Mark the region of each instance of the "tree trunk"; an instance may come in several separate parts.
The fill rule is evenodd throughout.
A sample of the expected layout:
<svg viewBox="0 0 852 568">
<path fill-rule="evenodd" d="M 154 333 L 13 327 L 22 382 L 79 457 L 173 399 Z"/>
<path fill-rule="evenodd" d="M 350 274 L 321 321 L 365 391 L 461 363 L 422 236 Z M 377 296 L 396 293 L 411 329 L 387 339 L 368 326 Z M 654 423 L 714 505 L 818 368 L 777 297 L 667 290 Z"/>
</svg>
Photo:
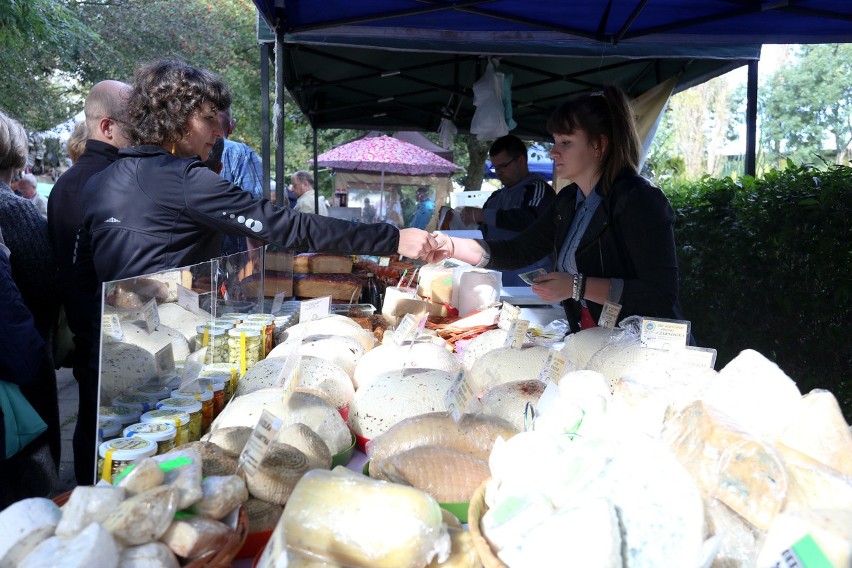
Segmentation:
<svg viewBox="0 0 852 568">
<path fill-rule="evenodd" d="M 479 191 L 482 185 L 484 176 L 484 168 L 488 155 L 488 151 L 490 147 L 490 143 L 486 142 L 480 142 L 475 135 L 470 134 L 466 134 L 466 143 L 469 154 L 469 162 L 466 179 L 465 191 Z"/>
</svg>

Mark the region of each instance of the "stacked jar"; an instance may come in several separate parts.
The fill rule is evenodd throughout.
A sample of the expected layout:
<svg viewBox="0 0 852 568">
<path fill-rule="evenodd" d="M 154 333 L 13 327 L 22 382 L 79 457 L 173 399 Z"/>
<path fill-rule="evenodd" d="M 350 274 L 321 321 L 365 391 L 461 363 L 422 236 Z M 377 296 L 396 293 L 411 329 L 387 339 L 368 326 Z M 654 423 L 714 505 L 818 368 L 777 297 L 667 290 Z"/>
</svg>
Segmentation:
<svg viewBox="0 0 852 568">
<path fill-rule="evenodd" d="M 199 378 L 207 378 L 220 379 L 225 382 L 225 403 L 227 404 L 236 392 L 240 369 L 239 364 L 227 363 L 217 363 L 205 365 L 199 373 Z"/>
<path fill-rule="evenodd" d="M 199 435 L 197 439 L 200 439 L 200 434 L 208 430 L 212 422 L 214 415 L 214 391 L 210 388 L 206 388 L 200 392 L 178 389 L 171 392 L 172 399 L 178 399 L 183 398 L 195 400 L 201 404 L 201 425 Z"/>
<path fill-rule="evenodd" d="M 142 423 L 164 423 L 173 424 L 176 428 L 175 445 L 181 445 L 191 442 L 191 432 L 190 428 L 191 420 L 189 413 L 183 410 L 163 409 L 158 409 L 143 414 L 140 419 Z"/>
<path fill-rule="evenodd" d="M 257 328 L 246 328 L 239 326 L 229 331 L 229 362 L 238 365 L 240 369 L 240 376 L 243 376 L 254 365 L 261 359 L 261 331 Z"/>
<path fill-rule="evenodd" d="M 123 434 L 125 438 L 139 437 L 157 443 L 157 448 L 156 455 L 161 455 L 175 448 L 176 442 L 177 429 L 174 424 L 167 422 L 144 422 L 134 424 L 129 426 L 124 429 Z"/>
<path fill-rule="evenodd" d="M 140 386 L 134 389 L 133 394 L 139 394 L 145 396 L 150 397 L 154 403 L 154 405 L 161 400 L 169 398 L 171 390 L 165 383 L 152 382 L 145 385 Z"/>
<path fill-rule="evenodd" d="M 203 346 L 208 348 L 203 363 L 217 363 L 226 362 L 228 358 L 227 332 L 229 328 L 226 324 L 207 324 L 197 326 L 196 331 L 196 348 L 200 350 Z"/>
<path fill-rule="evenodd" d="M 156 454 L 157 450 L 157 443 L 141 438 L 117 438 L 103 443 L 99 446 L 99 458 L 97 466 L 100 478 L 112 483 L 114 476 L 118 475 L 133 463 Z"/>
<path fill-rule="evenodd" d="M 189 441 L 199 441 L 201 436 L 202 424 L 202 403 L 194 398 L 173 397 L 159 402 L 157 406 L 158 410 L 164 410 L 180 411 L 189 414 Z"/>
<path fill-rule="evenodd" d="M 122 428 L 138 421 L 142 412 L 125 406 L 114 406 L 101 406 L 99 409 L 99 418 L 106 417 L 117 419 L 120 423 Z"/>
<path fill-rule="evenodd" d="M 244 324 L 258 325 L 263 326 L 263 333 L 264 347 L 263 358 L 274 348 L 275 321 L 275 317 L 271 314 L 249 314 L 244 320 Z"/>
<path fill-rule="evenodd" d="M 142 413 L 155 409 L 157 401 L 155 396 L 135 393 L 137 394 L 125 394 L 114 397 L 112 401 L 112 406 L 125 407 L 137 413 L 141 416 Z"/>
<path fill-rule="evenodd" d="M 98 432 L 99 444 L 116 438 L 120 436 L 122 432 L 122 424 L 116 418 L 108 417 L 99 417 Z"/>
<path fill-rule="evenodd" d="M 226 403 L 226 385 L 230 385 L 230 377 L 224 374 L 218 376 L 204 377 L 199 376 L 199 383 L 209 388 L 213 394 L 213 420 L 222 412 Z"/>
</svg>

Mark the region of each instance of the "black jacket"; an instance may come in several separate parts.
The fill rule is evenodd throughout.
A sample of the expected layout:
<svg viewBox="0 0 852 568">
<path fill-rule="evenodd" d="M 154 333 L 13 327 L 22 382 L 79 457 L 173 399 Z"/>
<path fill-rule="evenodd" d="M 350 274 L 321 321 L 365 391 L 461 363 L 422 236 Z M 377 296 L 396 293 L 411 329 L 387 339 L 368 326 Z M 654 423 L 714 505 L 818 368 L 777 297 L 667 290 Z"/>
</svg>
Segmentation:
<svg viewBox="0 0 852 568">
<path fill-rule="evenodd" d="M 387 224 L 361 224 L 310 214 L 300 214 L 286 208 L 277 207 L 265 199 L 258 200 L 210 170 L 197 158 L 177 158 L 157 145 L 122 149 L 119 160 L 91 179 L 83 192 L 83 224 L 77 263 L 92 261 L 99 282 L 122 279 L 204 262 L 221 254 L 222 233 L 242 235 L 296 251 L 387 254 L 397 253 L 399 230 Z"/>
<path fill-rule="evenodd" d="M 641 176 L 623 173 L 617 180 L 593 216 L 579 244 L 576 255 L 578 269 L 585 277 L 619 278 L 624 280 L 619 321 L 630 315 L 683 319 L 678 302 L 678 270 L 674 237 L 674 213 L 664 194 Z M 490 268 L 515 268 L 550 253 L 556 258 L 573 220 L 578 185 L 573 184 L 561 189 L 552 208 L 535 223 L 515 239 L 504 241 L 487 241 L 491 251 Z M 580 305 L 571 299 L 562 302 L 573 331 L 579 329 Z M 586 301 L 595 322 L 599 318 L 602 305 Z"/>
</svg>

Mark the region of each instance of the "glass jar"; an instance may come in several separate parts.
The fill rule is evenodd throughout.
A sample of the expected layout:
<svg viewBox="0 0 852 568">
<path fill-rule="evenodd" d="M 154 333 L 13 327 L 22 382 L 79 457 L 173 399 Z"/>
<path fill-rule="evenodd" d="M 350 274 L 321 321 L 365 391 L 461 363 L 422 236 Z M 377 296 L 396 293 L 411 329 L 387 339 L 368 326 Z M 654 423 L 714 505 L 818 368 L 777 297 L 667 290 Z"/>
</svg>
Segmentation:
<svg viewBox="0 0 852 568">
<path fill-rule="evenodd" d="M 201 436 L 202 426 L 202 403 L 194 398 L 186 398 L 182 397 L 178 398 L 173 397 L 159 402 L 158 409 L 176 410 L 185 412 L 189 414 L 189 441 L 199 441 Z"/>
<path fill-rule="evenodd" d="M 163 384 L 152 382 L 135 388 L 133 392 L 135 394 L 139 394 L 150 397 L 155 407 L 156 403 L 164 399 L 169 398 L 171 389 Z"/>
<path fill-rule="evenodd" d="M 230 363 L 219 363 L 215 364 L 205 365 L 199 373 L 199 378 L 205 378 L 222 379 L 225 383 L 225 403 L 227 404 L 235 394 L 239 375 L 239 365 Z"/>
<path fill-rule="evenodd" d="M 115 406 L 125 407 L 136 412 L 141 416 L 142 413 L 155 409 L 157 400 L 153 396 L 142 394 L 123 394 L 112 398 L 112 405 Z"/>
<path fill-rule="evenodd" d="M 98 430 L 99 444 L 116 438 L 120 436 L 122 432 L 122 425 L 118 419 L 110 417 L 100 417 L 99 419 Z"/>
<path fill-rule="evenodd" d="M 226 362 L 228 359 L 227 331 L 229 327 L 205 324 L 197 326 L 196 331 L 196 350 L 206 346 L 208 349 L 203 362 L 206 363 L 215 363 Z"/>
<path fill-rule="evenodd" d="M 131 464 L 142 459 L 155 455 L 157 451 L 157 443 L 141 438 L 116 438 L 116 439 L 104 442 L 99 447 L 98 471 L 100 478 L 110 483 L 114 482 L 113 478 L 119 474 Z"/>
<path fill-rule="evenodd" d="M 225 321 L 229 320 L 234 322 L 234 326 L 238 325 L 243 322 L 247 314 L 239 312 L 228 312 L 219 315 L 216 319 L 216 321 L 225 320 Z"/>
<path fill-rule="evenodd" d="M 139 418 L 142 412 L 129 407 L 112 405 L 113 406 L 101 406 L 99 409 L 99 417 L 109 417 L 117 419 L 121 424 L 122 427 L 138 422 Z"/>
<path fill-rule="evenodd" d="M 272 314 L 249 314 L 244 321 L 244 324 L 259 325 L 263 326 L 264 329 L 263 334 L 265 350 L 263 354 L 263 358 L 274 348 L 275 318 Z"/>
<path fill-rule="evenodd" d="M 157 450 L 156 455 L 161 455 L 175 448 L 176 442 L 177 429 L 174 424 L 167 422 L 146 422 L 133 424 L 127 427 L 123 430 L 123 436 L 127 438 L 140 437 L 157 443 Z"/>
<path fill-rule="evenodd" d="M 185 390 L 173 390 L 171 394 L 172 399 L 177 398 L 188 398 L 193 399 L 201 403 L 201 432 L 206 432 L 209 428 L 213 418 L 214 412 L 214 393 L 212 388 L 206 388 L 201 392 L 196 392 Z"/>
<path fill-rule="evenodd" d="M 163 409 L 158 409 L 143 414 L 140 419 L 142 423 L 167 423 L 175 425 L 176 431 L 175 442 L 176 446 L 182 445 L 190 442 L 191 433 L 190 428 L 191 419 L 189 413 L 183 410 Z"/>
<path fill-rule="evenodd" d="M 213 419 L 215 420 L 224 408 L 226 399 L 225 395 L 226 385 L 230 385 L 230 377 L 223 375 L 216 377 L 199 377 L 199 382 L 204 385 L 208 386 L 211 390 L 213 394 Z"/>
<path fill-rule="evenodd" d="M 239 365 L 240 371 L 240 376 L 242 376 L 255 364 L 261 359 L 261 332 L 257 329 L 244 329 L 241 325 L 239 327 L 229 330 L 229 362 Z"/>
</svg>

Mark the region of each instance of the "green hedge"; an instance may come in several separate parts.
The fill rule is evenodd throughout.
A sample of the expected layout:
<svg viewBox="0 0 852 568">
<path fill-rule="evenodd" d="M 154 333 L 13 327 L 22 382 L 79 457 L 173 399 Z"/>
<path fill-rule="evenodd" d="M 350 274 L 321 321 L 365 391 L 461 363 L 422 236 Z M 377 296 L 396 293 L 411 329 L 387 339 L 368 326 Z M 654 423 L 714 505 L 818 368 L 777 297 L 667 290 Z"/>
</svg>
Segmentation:
<svg viewBox="0 0 852 568">
<path fill-rule="evenodd" d="M 677 214 L 676 237 L 679 250 L 681 303 L 699 345 L 718 349 L 718 370 L 745 348 L 755 349 L 778 364 L 796 382 L 803 394 L 817 387 L 831 390 L 839 401 L 849 422 L 852 417 L 852 293 L 852 167 L 834 166 L 819 170 L 789 163 L 787 169 L 770 171 L 763 178 L 715 179 L 707 177 L 695 183 L 665 189 Z"/>
</svg>

